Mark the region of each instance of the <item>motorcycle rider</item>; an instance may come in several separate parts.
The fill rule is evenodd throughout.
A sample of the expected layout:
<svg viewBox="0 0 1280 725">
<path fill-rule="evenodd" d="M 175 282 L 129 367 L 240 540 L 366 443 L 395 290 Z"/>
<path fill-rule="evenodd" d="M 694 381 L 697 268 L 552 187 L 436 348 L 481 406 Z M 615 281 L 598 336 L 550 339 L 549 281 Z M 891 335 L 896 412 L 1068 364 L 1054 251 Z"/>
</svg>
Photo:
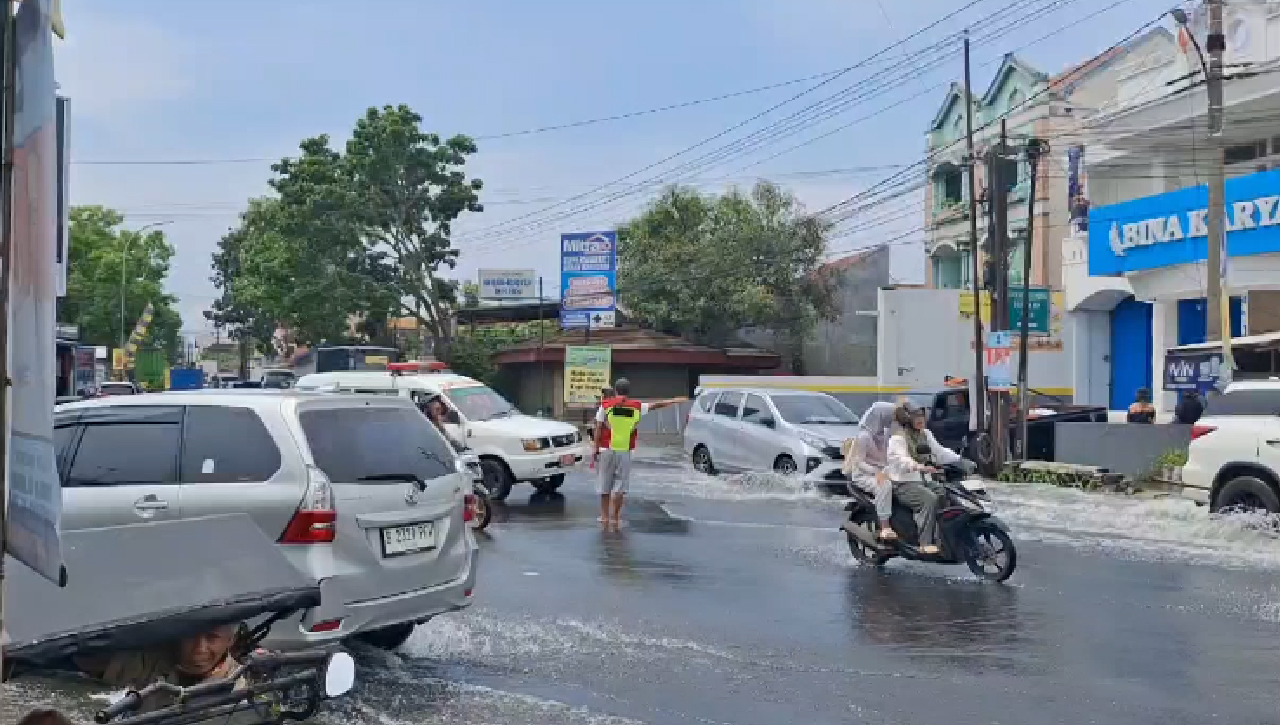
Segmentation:
<svg viewBox="0 0 1280 725">
<path fill-rule="evenodd" d="M 930 556 L 939 553 L 937 537 L 936 515 L 944 491 L 920 474 L 935 473 L 940 470 L 935 466 L 959 463 L 963 460 L 959 455 L 938 443 L 931 431 L 926 427 L 927 419 L 924 408 L 906 401 L 894 411 L 896 429 L 888 443 L 886 472 L 892 482 L 893 494 L 913 510 L 919 534 L 919 552 Z"/>
<path fill-rule="evenodd" d="M 859 434 L 845 442 L 843 472 L 850 478 L 850 484 L 872 495 L 879 524 L 879 539 L 886 541 L 896 540 L 897 535 L 891 525 L 893 485 L 884 469 L 887 464 L 887 447 L 895 417 L 896 405 L 886 402 L 876 402 L 861 417 Z"/>
</svg>

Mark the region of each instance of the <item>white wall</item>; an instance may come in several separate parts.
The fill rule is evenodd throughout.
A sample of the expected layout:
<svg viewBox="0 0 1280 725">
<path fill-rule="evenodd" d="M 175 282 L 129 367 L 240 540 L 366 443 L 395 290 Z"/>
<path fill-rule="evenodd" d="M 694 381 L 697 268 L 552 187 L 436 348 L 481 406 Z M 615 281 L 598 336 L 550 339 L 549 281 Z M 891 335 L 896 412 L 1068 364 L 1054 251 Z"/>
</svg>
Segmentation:
<svg viewBox="0 0 1280 725">
<path fill-rule="evenodd" d="M 878 381 L 881 386 L 931 387 L 941 386 L 945 376 L 970 377 L 974 371 L 973 318 L 960 315 L 961 290 L 905 289 L 881 289 L 879 305 Z M 1028 370 L 1030 387 L 1054 394 L 1071 395 L 1072 377 L 1071 336 L 1065 333 L 1065 316 L 1057 309 L 1057 333 L 1048 339 L 1058 350 L 1031 350 Z"/>
</svg>

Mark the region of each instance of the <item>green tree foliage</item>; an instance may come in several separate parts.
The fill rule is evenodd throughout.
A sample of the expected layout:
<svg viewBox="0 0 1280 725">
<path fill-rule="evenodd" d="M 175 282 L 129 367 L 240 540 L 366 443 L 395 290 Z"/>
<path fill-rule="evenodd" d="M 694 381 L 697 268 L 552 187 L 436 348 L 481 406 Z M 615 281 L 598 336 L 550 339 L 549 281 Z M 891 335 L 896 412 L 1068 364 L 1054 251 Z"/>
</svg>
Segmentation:
<svg viewBox="0 0 1280 725">
<path fill-rule="evenodd" d="M 255 199 L 250 201 L 249 210 L 241 214 L 239 225 L 223 236 L 213 256 L 213 273 L 211 280 L 220 293 L 210 310 L 205 311 L 204 316 L 217 327 L 227 331 L 232 339 L 252 344 L 263 352 L 272 352 L 272 340 L 276 327 L 274 318 L 261 304 L 260 300 L 253 299 L 243 287 L 236 284 L 245 278 L 243 273 L 245 253 L 257 242 L 252 236 L 262 230 L 261 216 L 270 213 L 274 200 Z"/>
<path fill-rule="evenodd" d="M 470 309 L 478 308 L 481 303 L 480 296 L 480 289 L 479 285 L 473 282 L 468 282 L 461 285 L 461 289 L 463 294 L 463 307 Z"/>
<path fill-rule="evenodd" d="M 119 346 L 121 333 L 121 271 L 124 264 L 125 335 L 130 335 L 147 303 L 153 303 L 154 314 L 144 345 L 163 348 L 171 364 L 177 361 L 182 351 L 181 319 L 174 306 L 177 298 L 163 291 L 174 250 L 160 229 L 142 233 L 121 229 L 124 219 L 119 212 L 99 206 L 77 206 L 70 209 L 69 248 L 67 295 L 59 304 L 59 320 L 79 326 L 81 339 L 85 344 Z"/>
<path fill-rule="evenodd" d="M 652 325 L 707 344 L 725 344 L 739 328 L 750 325 L 773 330 L 784 355 L 797 367 L 802 346 L 819 319 L 835 317 L 835 278 L 821 267 L 830 224 L 804 211 L 794 196 L 772 184 L 762 181 L 748 195 L 735 190 L 720 196 L 705 196 L 692 189 L 670 187 L 642 213 L 620 229 L 618 285 L 622 303 L 630 314 Z"/>
<path fill-rule="evenodd" d="M 239 305 L 247 305 L 292 330 L 298 342 L 307 344 L 348 339 L 348 316 L 359 316 L 366 339 L 385 337 L 390 318 L 413 316 L 430 332 L 438 354 L 447 353 L 450 336 L 450 312 L 457 303 L 458 283 L 440 277 L 441 267 L 454 268 L 458 253 L 450 241 L 453 223 L 464 211 L 479 212 L 479 179 L 468 180 L 462 169 L 467 157 L 477 151 L 474 141 L 464 135 L 446 139 L 421 131 L 422 118 L 405 105 L 370 109 L 357 123 L 343 152 L 332 149 L 327 135 L 306 139 L 300 145 L 301 155 L 276 163 L 271 184 L 278 196 L 272 201 L 260 200 L 247 214 L 240 227 L 248 232 L 241 246 L 239 275 L 233 287 Z"/>
<path fill-rule="evenodd" d="M 503 346 L 492 338 L 481 336 L 460 335 L 452 340 L 445 361 L 453 371 L 491 385 L 495 383 L 498 371 L 491 358 Z"/>
</svg>

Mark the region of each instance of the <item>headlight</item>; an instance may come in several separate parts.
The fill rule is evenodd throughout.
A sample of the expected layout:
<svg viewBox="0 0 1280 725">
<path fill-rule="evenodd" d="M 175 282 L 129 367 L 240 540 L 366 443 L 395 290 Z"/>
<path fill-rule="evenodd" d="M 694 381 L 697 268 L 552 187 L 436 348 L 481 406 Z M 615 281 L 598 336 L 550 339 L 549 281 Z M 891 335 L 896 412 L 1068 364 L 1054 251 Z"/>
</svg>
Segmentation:
<svg viewBox="0 0 1280 725">
<path fill-rule="evenodd" d="M 524 450 L 528 452 L 535 452 L 541 450 L 545 447 L 543 439 L 522 439 L 521 442 Z"/>
<path fill-rule="evenodd" d="M 802 430 L 798 432 L 798 437 L 809 446 L 817 450 L 821 450 L 831 444 L 828 441 L 812 433 Z"/>
</svg>

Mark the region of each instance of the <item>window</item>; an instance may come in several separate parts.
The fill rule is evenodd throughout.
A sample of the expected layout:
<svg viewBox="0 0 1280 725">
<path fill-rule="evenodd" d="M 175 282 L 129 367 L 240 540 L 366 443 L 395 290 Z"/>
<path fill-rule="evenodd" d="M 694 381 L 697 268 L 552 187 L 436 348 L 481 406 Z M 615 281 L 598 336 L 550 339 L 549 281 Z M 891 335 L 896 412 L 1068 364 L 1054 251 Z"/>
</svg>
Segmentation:
<svg viewBox="0 0 1280 725">
<path fill-rule="evenodd" d="M 1024 256 L 1026 252 L 1026 234 L 1024 230 L 1011 232 L 1009 240 L 1010 249 L 1008 255 L 1008 284 L 1015 286 L 1023 284 L 1023 274 Z"/>
<path fill-rule="evenodd" d="M 60 473 L 64 470 L 69 456 L 72 452 L 71 447 L 75 440 L 75 436 L 78 430 L 78 426 L 72 423 L 54 428 L 54 442 L 56 453 L 57 466 Z"/>
<path fill-rule="evenodd" d="M 515 408 L 503 397 L 488 387 L 483 385 L 450 388 L 444 391 L 446 396 L 455 408 L 468 419 L 473 421 L 486 420 L 510 415 L 516 412 Z"/>
<path fill-rule="evenodd" d="M 943 397 L 944 415 L 946 419 L 967 419 L 969 415 L 968 396 L 966 392 L 960 391 L 947 393 Z"/>
<path fill-rule="evenodd" d="M 847 408 L 835 398 L 825 395 L 772 395 L 772 400 L 782 419 L 790 423 L 805 424 L 828 424 L 849 425 L 858 424 L 858 418 Z"/>
<path fill-rule="evenodd" d="M 1224 161 L 1228 165 L 1247 162 L 1267 156 L 1267 141 L 1264 140 L 1256 142 L 1226 147 L 1223 151 Z"/>
<path fill-rule="evenodd" d="M 299 418 L 316 463 L 333 482 L 352 483 L 378 476 L 395 475 L 413 475 L 426 481 L 455 472 L 454 457 L 449 445 L 425 416 L 412 407 L 384 407 L 361 406 L 302 411 Z"/>
<path fill-rule="evenodd" d="M 1220 395 L 1210 395 L 1207 400 L 1204 416 L 1273 416 L 1280 415 L 1280 389 L 1245 389 L 1228 392 Z"/>
<path fill-rule="evenodd" d="M 1007 103 L 1007 110 L 1010 112 L 1017 110 L 1022 103 L 1024 97 L 1020 90 L 1014 89 L 1009 92 Z"/>
<path fill-rule="evenodd" d="M 721 416 L 736 418 L 738 414 L 739 405 L 743 397 L 741 393 L 731 392 L 725 392 L 714 405 L 714 414 Z"/>
<path fill-rule="evenodd" d="M 176 422 L 146 422 L 142 423 L 103 423 L 86 425 L 65 485 L 69 487 L 108 485 L 137 485 L 176 484 L 178 480 L 177 463 L 180 427 Z"/>
<path fill-rule="evenodd" d="M 940 185 L 941 197 L 944 205 L 952 205 L 960 203 L 964 200 L 964 177 L 962 172 L 958 169 L 954 168 L 945 172 L 940 179 Z"/>
<path fill-rule="evenodd" d="M 767 403 L 762 397 L 752 394 L 748 394 L 745 398 L 742 409 L 742 418 L 744 422 L 749 422 L 758 424 L 763 420 L 772 417 L 772 413 Z"/>
<path fill-rule="evenodd" d="M 709 393 L 705 393 L 698 399 L 698 407 L 704 412 L 711 412 L 715 400 L 719 393 L 717 392 L 711 392 Z"/>
<path fill-rule="evenodd" d="M 181 480 L 185 483 L 224 482 L 260 482 L 269 480 L 280 468 L 281 456 L 276 444 L 256 413 L 245 407 L 190 406 L 186 410 L 181 472 Z"/>
</svg>

